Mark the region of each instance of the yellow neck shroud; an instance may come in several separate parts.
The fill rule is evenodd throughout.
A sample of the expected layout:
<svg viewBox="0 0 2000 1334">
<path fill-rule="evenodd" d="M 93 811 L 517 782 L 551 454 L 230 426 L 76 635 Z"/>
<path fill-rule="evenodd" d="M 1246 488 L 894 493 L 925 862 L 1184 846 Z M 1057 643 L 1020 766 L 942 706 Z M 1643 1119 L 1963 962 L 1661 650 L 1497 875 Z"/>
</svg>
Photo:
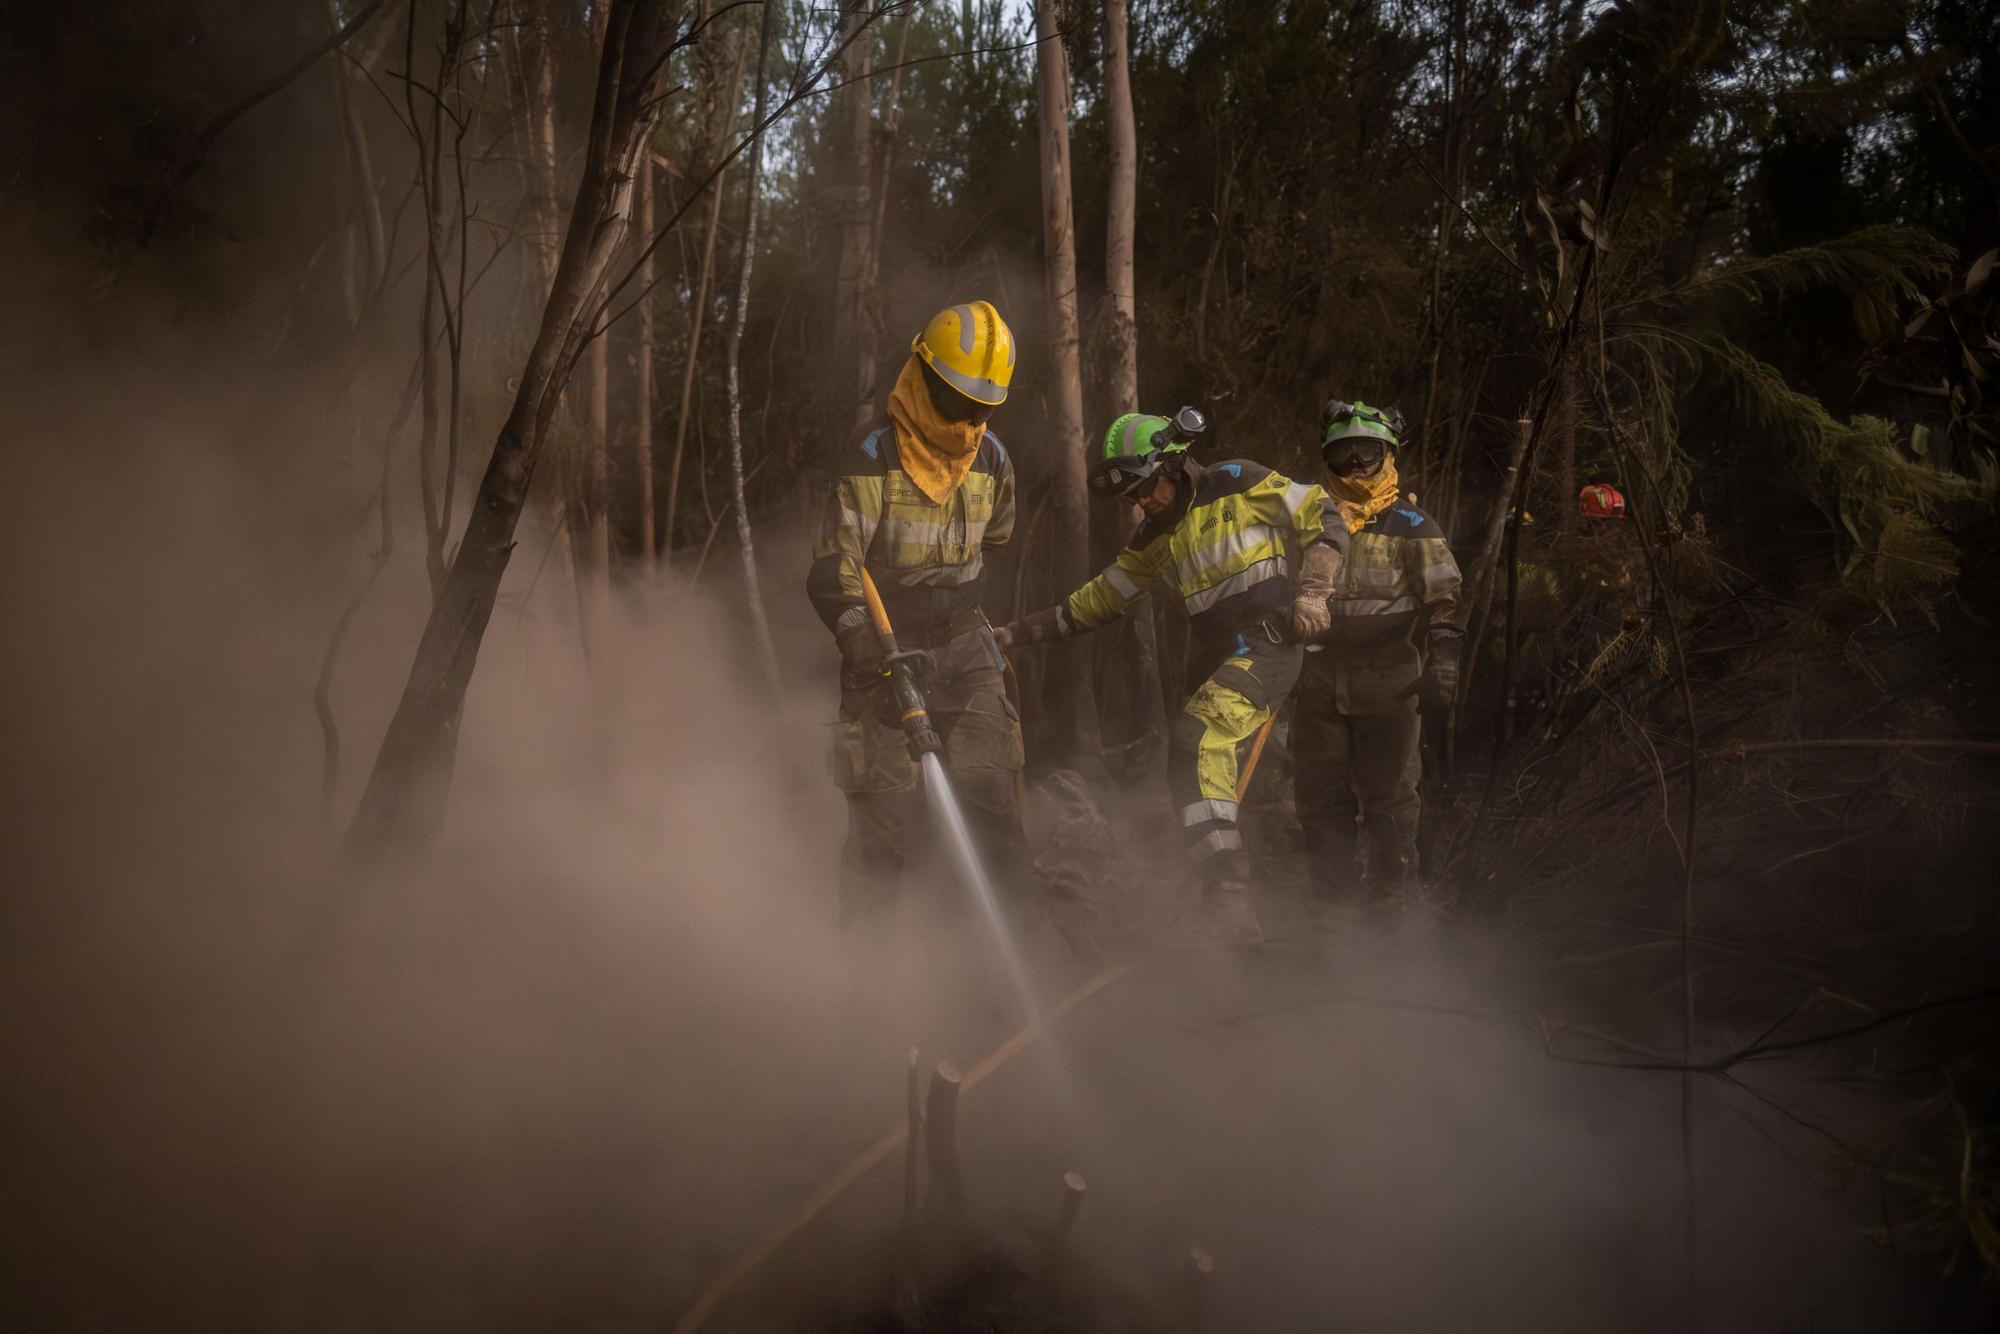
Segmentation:
<svg viewBox="0 0 2000 1334">
<path fill-rule="evenodd" d="M 893 424 L 902 469 L 928 498 L 940 506 L 948 502 L 971 468 L 987 427 L 983 424 L 947 421 L 935 408 L 923 378 L 921 361 L 913 355 L 907 360 L 889 397 L 888 411 Z"/>
<path fill-rule="evenodd" d="M 1382 470 L 1373 477 L 1353 478 L 1327 473 L 1326 488 L 1338 505 L 1350 531 L 1357 531 L 1396 501 L 1398 496 L 1399 477 L 1393 455 L 1384 458 Z"/>
</svg>

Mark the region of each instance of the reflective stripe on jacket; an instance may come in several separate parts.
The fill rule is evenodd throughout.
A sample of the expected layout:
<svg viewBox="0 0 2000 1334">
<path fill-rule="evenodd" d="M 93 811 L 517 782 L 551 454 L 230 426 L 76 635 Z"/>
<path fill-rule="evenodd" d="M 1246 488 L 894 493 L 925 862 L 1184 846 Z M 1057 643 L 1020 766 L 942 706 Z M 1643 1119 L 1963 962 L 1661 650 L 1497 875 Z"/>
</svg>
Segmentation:
<svg viewBox="0 0 2000 1334">
<path fill-rule="evenodd" d="M 817 536 L 807 587 L 816 610 L 830 629 L 866 616 L 859 572 L 865 562 L 898 629 L 932 624 L 953 613 L 977 608 L 985 551 L 1004 545 L 1011 535 L 1015 517 L 1013 468 L 999 437 L 988 428 L 965 479 L 943 506 L 930 501 L 898 463 L 894 429 L 884 425 L 845 451 Z"/>
<path fill-rule="evenodd" d="M 1298 483 L 1259 464 L 1241 459 L 1209 465 L 1185 464 L 1175 507 L 1143 524 L 1109 567 L 1069 596 L 1064 605 L 1065 631 L 1092 629 L 1120 617 L 1147 587 L 1172 589 L 1182 598 L 1196 634 L 1205 635 L 1244 626 L 1289 606 L 1292 584 L 1285 543 L 1288 535 L 1300 549 L 1315 541 L 1327 541 L 1345 551 L 1349 535 L 1337 509 L 1320 485 Z"/>
<path fill-rule="evenodd" d="M 1459 610 L 1461 575 L 1441 526 L 1405 498 L 1375 516 L 1350 538 L 1346 561 L 1330 605 L 1334 624 L 1321 641 L 1333 644 L 1377 644 L 1408 638 L 1421 616 L 1427 622 L 1427 635 L 1434 641 L 1444 634 L 1456 638 L 1462 631 Z"/>
</svg>

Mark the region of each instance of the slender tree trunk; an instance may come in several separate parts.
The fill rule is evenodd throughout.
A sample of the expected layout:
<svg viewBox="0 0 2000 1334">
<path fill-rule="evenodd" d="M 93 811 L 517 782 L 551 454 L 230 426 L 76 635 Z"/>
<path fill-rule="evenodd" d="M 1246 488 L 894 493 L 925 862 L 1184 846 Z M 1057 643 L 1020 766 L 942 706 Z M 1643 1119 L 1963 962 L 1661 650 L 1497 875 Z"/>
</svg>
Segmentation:
<svg viewBox="0 0 2000 1334">
<path fill-rule="evenodd" d="M 1089 523 L 1083 448 L 1084 436 L 1068 116 L 1071 109 L 1071 87 L 1066 53 L 1058 28 L 1055 0 L 1037 0 L 1037 79 L 1045 267 L 1045 293 L 1051 315 L 1049 362 L 1053 372 L 1051 430 L 1054 535 L 1049 570 L 1060 591 L 1075 587 L 1087 577 Z M 1088 643 L 1074 640 L 1054 648 L 1043 694 L 1057 751 L 1089 750 L 1095 742 L 1095 721 L 1089 712 Z"/>
<path fill-rule="evenodd" d="M 361 256 L 350 259 L 345 290 L 350 325 L 358 329 L 367 300 L 378 285 L 386 260 L 386 241 L 369 139 L 356 102 L 358 96 L 368 96 L 364 75 L 344 57 L 335 62 L 334 78 L 344 140 L 354 168 L 355 210 L 363 250 Z M 335 0 L 327 0 L 328 19 L 338 31 L 340 20 Z"/>
<path fill-rule="evenodd" d="M 834 116 L 840 132 L 835 209 L 840 235 L 833 316 L 834 343 L 850 357 L 849 417 L 852 428 L 858 429 L 877 414 L 874 393 L 879 363 L 879 321 L 873 308 L 876 300 L 875 259 L 873 252 L 873 145 L 872 36 L 864 31 L 847 46 L 842 61 L 843 86 L 835 94 Z M 848 30 L 866 26 L 872 19 L 870 3 L 848 4 Z"/>
<path fill-rule="evenodd" d="M 1109 143 L 1105 268 L 1106 298 L 1103 343 L 1106 414 L 1113 416 L 1139 410 L 1135 261 L 1137 134 L 1130 86 L 1127 0 L 1106 0 L 1104 34 L 1104 104 Z M 1144 763 L 1150 763 L 1164 729 L 1151 597 L 1113 630 L 1093 637 L 1093 673 L 1100 724 L 1106 748 L 1145 748 Z M 1107 565 L 1135 531 L 1132 505 L 1095 499 L 1091 504 L 1093 564 Z"/>
<path fill-rule="evenodd" d="M 608 269 L 628 230 L 633 178 L 659 108 L 662 56 L 678 15 L 677 0 L 611 0 L 583 169 L 549 299 L 440 597 L 436 599 L 345 845 L 351 864 L 366 868 L 393 852 L 421 852 L 432 843 L 443 821 L 465 696 L 515 539 L 516 526 L 559 399 L 597 312 Z"/>
<path fill-rule="evenodd" d="M 697 278 L 689 309 L 689 333 L 674 436 L 669 458 L 664 525 L 664 545 L 670 559 L 678 520 L 679 496 L 688 426 L 694 412 L 700 348 L 708 311 L 714 260 L 728 175 L 726 165 L 709 186 L 711 191 Z M 734 127 L 743 65 L 743 51 L 737 48 L 726 82 L 726 99 L 718 92 L 717 105 L 726 105 L 729 114 L 713 116 L 708 137 L 717 158 L 727 151 L 726 141 Z M 702 475 L 705 487 L 706 465 L 704 460 Z M 761 147 L 753 144 L 753 154 Z"/>
<path fill-rule="evenodd" d="M 1434 432 L 1442 356 L 1447 335 L 1444 308 L 1444 274 L 1457 222 L 1453 201 L 1462 196 L 1458 127 L 1460 94 L 1464 77 L 1464 0 L 1451 0 L 1447 7 L 1447 26 L 1440 133 L 1443 181 L 1448 182 L 1452 200 L 1439 202 L 1434 247 L 1424 321 L 1425 342 L 1428 346 L 1428 361 L 1414 469 L 1408 470 L 1407 484 L 1414 487 L 1425 504 L 1434 499 L 1432 463 L 1438 451 Z M 1440 486 L 1444 473 L 1434 474 Z"/>
<path fill-rule="evenodd" d="M 561 237 L 554 107 L 554 83 L 548 20 L 526 0 L 515 0 L 513 21 L 506 26 L 504 52 L 509 56 L 514 105 L 519 109 L 516 131 L 528 233 L 541 281 L 533 299 L 544 303 L 555 279 Z M 550 521 L 560 558 L 563 580 L 581 597 L 584 583 L 572 534 L 573 459 L 558 459 L 556 485 L 550 488 Z M 580 600 L 577 610 L 580 639 L 583 633 L 584 612 Z"/>
<path fill-rule="evenodd" d="M 1136 284 L 1134 255 L 1136 210 L 1137 136 L 1130 82 L 1126 0 L 1107 0 L 1105 27 L 1105 106 L 1110 152 L 1107 192 L 1106 282 L 1112 315 L 1108 332 L 1111 361 L 1108 391 L 1118 414 L 1138 410 L 1138 353 L 1136 339 Z"/>
<path fill-rule="evenodd" d="M 519 0 L 514 22 L 508 25 L 507 36 L 515 67 L 510 73 L 515 84 L 514 98 L 520 113 L 516 131 L 521 146 L 520 163 L 534 253 L 546 282 L 553 282 L 558 258 L 560 217 L 557 195 L 557 154 L 555 130 L 553 73 L 546 17 L 536 17 L 525 0 Z"/>
<path fill-rule="evenodd" d="M 1215 216 L 1216 231 L 1204 262 L 1197 295 L 1195 318 L 1195 341 L 1196 359 L 1204 377 L 1208 377 L 1208 314 L 1212 282 L 1223 252 L 1232 210 L 1237 171 L 1242 155 L 1241 149 L 1231 155 L 1219 190 Z"/>
<path fill-rule="evenodd" d="M 643 260 L 638 280 L 644 296 L 640 297 L 637 360 L 634 390 L 636 461 L 639 519 L 639 560 L 641 580 L 649 587 L 654 577 L 656 565 L 656 516 L 654 486 L 654 423 L 653 412 L 655 339 L 653 286 L 655 267 L 651 253 Z M 641 156 L 637 186 L 637 225 L 639 236 L 650 238 L 654 224 L 653 171 L 649 153 Z"/>
<path fill-rule="evenodd" d="M 1461 704 L 1468 696 L 1470 679 L 1478 670 L 1479 654 L 1485 635 L 1494 576 L 1507 530 L 1517 479 L 1532 436 L 1533 420 L 1518 419 L 1505 470 L 1493 494 L 1479 547 L 1469 567 L 1465 584 L 1464 612 L 1471 637 L 1462 665 L 1459 697 Z"/>
<path fill-rule="evenodd" d="M 701 339 L 706 320 L 714 257 L 727 174 L 726 169 L 713 183 L 697 279 L 691 303 L 688 342 L 673 443 L 670 451 L 665 501 L 664 540 L 670 558 L 676 530 L 687 428 L 694 406 L 694 393 Z"/>
<path fill-rule="evenodd" d="M 587 662 L 592 657 L 592 645 L 609 609 L 609 537 L 607 517 L 608 465 L 608 333 L 595 339 L 585 348 L 587 359 L 580 400 L 574 404 L 581 420 L 578 455 L 571 473 L 572 488 L 567 511 L 577 556 L 575 568 L 581 645 Z M 602 46 L 608 33 L 609 10 L 595 3 L 585 9 L 594 42 Z"/>
<path fill-rule="evenodd" d="M 343 287 L 350 327 L 359 345 L 368 341 L 360 337 L 383 285 L 387 250 L 368 137 L 357 107 L 354 86 L 366 78 L 343 58 L 333 70 L 343 135 L 353 170 L 355 222 L 349 227 Z M 384 431 L 377 492 L 378 538 L 366 574 L 339 614 L 322 654 L 312 696 L 323 739 L 320 815 L 322 825 L 330 818 L 341 768 L 341 741 L 331 696 L 335 669 L 350 626 L 394 553 L 393 472 L 395 438 L 417 401 L 418 370 L 415 366 L 400 407 Z M 348 379 L 344 405 L 358 444 L 363 428 L 361 407 Z M 341 26 L 336 3 L 328 0 L 328 17 L 336 32 Z"/>
<path fill-rule="evenodd" d="M 1438 449 L 1434 433 L 1442 354 L 1447 333 L 1442 313 L 1443 277 L 1454 221 L 1448 206 L 1440 204 L 1438 211 L 1438 234 L 1434 250 L 1426 305 L 1424 341 L 1428 344 L 1426 378 L 1419 429 L 1416 438 L 1416 459 L 1405 484 L 1415 489 L 1424 504 L 1431 499 L 1431 466 Z"/>
<path fill-rule="evenodd" d="M 590 534 L 592 558 L 595 565 L 593 572 L 599 598 L 604 599 L 609 575 L 609 451 L 611 390 L 609 368 L 610 333 L 605 332 L 592 341 L 589 351 L 589 367 L 591 387 L 591 449 L 589 475 L 590 497 Z"/>
<path fill-rule="evenodd" d="M 1577 438 L 1579 419 L 1579 397 L 1577 368 L 1574 359 L 1564 363 L 1558 374 L 1557 399 L 1553 414 L 1555 454 L 1554 467 L 1556 494 L 1550 521 L 1558 534 L 1568 531 L 1576 511 L 1576 499 L 1579 489 L 1577 469 Z"/>
<path fill-rule="evenodd" d="M 897 45 L 881 139 L 881 163 L 878 174 L 870 247 L 878 278 L 895 151 L 900 130 L 900 102 L 911 17 L 907 14 L 899 21 Z M 875 298 L 874 311 L 877 333 L 882 329 L 879 290 Z"/>
<path fill-rule="evenodd" d="M 446 532 L 452 515 L 435 464 L 439 431 L 439 372 L 436 349 L 440 325 L 452 355 L 452 413 L 447 432 L 456 430 L 458 342 L 445 271 L 443 148 L 446 91 L 454 80 L 464 8 L 461 2 L 446 23 L 446 38 L 440 54 L 427 116 L 419 110 L 415 87 L 417 7 L 413 5 L 405 19 L 404 67 L 413 73 L 404 83 L 404 104 L 414 141 L 425 227 L 424 295 L 419 323 L 422 414 L 417 456 L 425 533 L 425 559 L 434 604 L 442 589 L 447 575 Z"/>
<path fill-rule="evenodd" d="M 740 357 L 746 325 L 754 261 L 763 142 L 762 125 L 766 115 L 768 66 L 775 6 L 766 3 L 761 21 L 755 73 L 756 88 L 752 123 L 754 138 L 750 150 L 740 242 L 737 291 L 726 351 L 726 375 L 733 502 L 744 573 L 745 600 L 751 617 L 753 633 L 780 712 L 785 711 L 785 691 L 762 599 L 747 498 L 741 416 Z"/>
<path fill-rule="evenodd" d="M 588 661 L 595 632 L 606 623 L 610 605 L 609 476 L 609 331 L 597 336 L 587 347 L 587 376 L 584 389 L 585 423 L 581 464 L 576 473 L 580 488 L 570 513 L 582 555 L 577 564 L 583 650 Z M 586 11 L 594 41 L 602 45 L 608 34 L 609 11 L 601 4 L 591 4 Z"/>
</svg>

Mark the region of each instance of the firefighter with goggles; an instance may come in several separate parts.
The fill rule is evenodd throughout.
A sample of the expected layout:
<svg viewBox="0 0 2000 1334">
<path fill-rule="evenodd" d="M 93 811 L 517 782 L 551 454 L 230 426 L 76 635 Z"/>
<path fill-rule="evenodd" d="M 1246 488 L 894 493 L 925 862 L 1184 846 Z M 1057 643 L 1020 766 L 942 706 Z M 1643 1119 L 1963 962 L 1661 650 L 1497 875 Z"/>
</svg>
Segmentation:
<svg viewBox="0 0 2000 1334">
<path fill-rule="evenodd" d="M 1320 418 L 1325 485 L 1351 532 L 1347 559 L 1323 610 L 1323 629 L 1313 635 L 1298 688 L 1293 733 L 1297 811 L 1306 835 L 1313 889 L 1326 906 L 1393 906 L 1410 912 L 1425 908 L 1416 857 L 1420 809 L 1420 699 L 1428 716 L 1446 728 L 1457 687 L 1462 625 L 1459 603 L 1461 576 L 1441 526 L 1400 489 L 1395 456 L 1404 426 L 1400 412 L 1334 399 Z"/>
<path fill-rule="evenodd" d="M 1012 331 L 989 302 L 975 301 L 942 309 L 921 330 L 889 396 L 884 420 L 841 454 L 807 580 L 807 592 L 841 653 L 841 707 L 832 731 L 830 765 L 848 800 L 849 827 L 840 867 L 840 918 L 850 922 L 892 902 L 906 859 L 926 837 L 927 824 L 915 764 L 884 669 L 884 647 L 867 611 L 861 573 L 865 568 L 878 590 L 901 649 L 927 653 L 924 694 L 944 762 L 975 837 L 1003 887 L 1025 888 L 1030 864 L 1016 795 L 1023 754 L 1017 711 L 1004 690 L 1002 658 L 980 603 L 986 556 L 1009 541 L 1015 522 L 1015 475 L 1007 451 L 986 421 L 1007 396 L 1016 361 Z"/>
<path fill-rule="evenodd" d="M 1111 565 L 1057 604 L 998 630 L 1001 648 L 1060 639 L 1111 623 L 1141 602 L 1147 588 L 1172 590 L 1183 600 L 1192 630 L 1187 679 L 1200 680 L 1169 729 L 1169 783 L 1208 913 L 1207 933 L 1235 943 L 1256 943 L 1262 936 L 1250 898 L 1248 868 L 1238 825 L 1238 773 L 1253 739 L 1292 689 L 1302 666 L 1300 641 L 1326 629 L 1326 607 L 1349 541 L 1346 526 L 1322 486 L 1297 483 L 1253 461 L 1234 459 L 1203 465 L 1188 457 L 1188 445 L 1207 425 L 1200 411 L 1185 407 L 1173 418 L 1129 413 L 1112 423 L 1088 472 L 1092 493 L 1136 503 L 1144 520 Z M 1292 551 L 1299 552 L 1300 577 L 1292 576 Z"/>
</svg>

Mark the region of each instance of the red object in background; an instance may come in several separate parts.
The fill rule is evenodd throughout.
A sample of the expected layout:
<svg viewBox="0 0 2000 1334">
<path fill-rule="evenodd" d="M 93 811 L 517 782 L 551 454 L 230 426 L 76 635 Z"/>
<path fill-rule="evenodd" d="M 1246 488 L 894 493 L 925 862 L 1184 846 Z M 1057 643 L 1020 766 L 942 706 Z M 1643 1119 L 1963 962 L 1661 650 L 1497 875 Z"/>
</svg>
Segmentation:
<svg viewBox="0 0 2000 1334">
<path fill-rule="evenodd" d="M 1586 485 L 1579 493 L 1579 508 L 1584 517 L 1594 519 L 1623 519 L 1626 513 L 1625 497 L 1615 488 L 1605 483 Z"/>
</svg>

